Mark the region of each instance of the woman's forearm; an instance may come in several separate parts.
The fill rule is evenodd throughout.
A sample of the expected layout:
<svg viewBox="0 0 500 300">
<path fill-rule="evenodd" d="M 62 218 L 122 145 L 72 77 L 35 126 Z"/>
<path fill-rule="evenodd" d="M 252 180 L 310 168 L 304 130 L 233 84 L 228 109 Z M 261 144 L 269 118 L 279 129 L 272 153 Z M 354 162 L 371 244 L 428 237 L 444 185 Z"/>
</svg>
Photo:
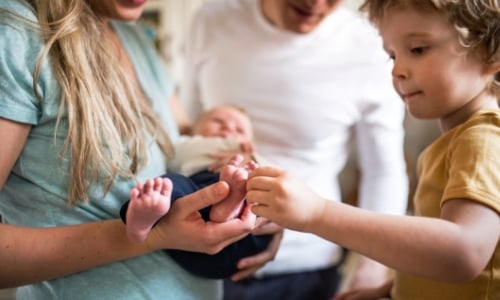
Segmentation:
<svg viewBox="0 0 500 300">
<path fill-rule="evenodd" d="M 144 243 L 136 244 L 129 242 L 125 233 L 125 228 L 120 220 L 110 220 L 70 226 L 42 228 L 19 227 L 0 223 L 0 259 L 1 263 L 0 274 L 0 288 L 8 288 L 55 278 L 86 270 L 98 266 L 144 254 L 150 251 Z"/>
</svg>

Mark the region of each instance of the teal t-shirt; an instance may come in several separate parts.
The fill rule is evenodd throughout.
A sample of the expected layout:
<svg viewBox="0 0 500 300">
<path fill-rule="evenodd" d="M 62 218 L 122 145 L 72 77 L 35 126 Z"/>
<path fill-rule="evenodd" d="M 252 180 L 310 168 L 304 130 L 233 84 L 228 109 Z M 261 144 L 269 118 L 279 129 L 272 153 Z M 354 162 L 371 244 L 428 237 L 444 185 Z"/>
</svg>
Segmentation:
<svg viewBox="0 0 500 300">
<path fill-rule="evenodd" d="M 64 141 L 66 129 L 59 130 L 55 147 L 54 142 L 55 123 L 60 102 L 60 89 L 48 62 L 44 63 L 37 86 L 42 101 L 36 99 L 32 86 L 34 67 L 42 46 L 37 33 L 10 18 L 7 25 L 3 19 L 0 23 L 0 117 L 33 126 L 24 148 L 0 194 L 0 213 L 7 223 L 25 226 L 46 227 L 59 226 L 117 218 L 121 206 L 129 197 L 129 192 L 136 182 L 117 178 L 107 195 L 103 195 L 102 188 L 97 186 L 90 195 L 90 203 L 67 207 L 67 160 L 58 160 L 58 148 Z M 17 299 L 93 299 L 193 299 L 221 299 L 221 282 L 196 277 L 183 270 L 161 250 L 151 254 L 111 264 L 54 280 L 18 288 Z M 173 82 L 165 72 L 152 44 L 138 26 L 114 21 L 114 27 L 118 33 L 132 61 L 140 84 L 160 116 L 172 139 L 176 139 L 178 135 L 174 120 L 168 109 L 168 100 L 173 92 Z M 167 161 L 157 146 L 152 142 L 149 152 L 148 164 L 137 178 L 141 181 L 165 173 Z M 33 14 L 18 0 L 0 1 L 0 7 L 34 19 Z"/>
</svg>

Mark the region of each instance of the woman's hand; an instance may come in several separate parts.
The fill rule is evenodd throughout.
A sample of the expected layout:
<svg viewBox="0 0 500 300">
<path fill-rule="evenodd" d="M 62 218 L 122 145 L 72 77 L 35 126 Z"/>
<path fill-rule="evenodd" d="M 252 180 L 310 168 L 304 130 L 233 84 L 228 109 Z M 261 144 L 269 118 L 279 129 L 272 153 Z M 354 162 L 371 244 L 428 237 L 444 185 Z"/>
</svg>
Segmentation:
<svg viewBox="0 0 500 300">
<path fill-rule="evenodd" d="M 175 249 L 213 254 L 218 252 L 228 245 L 246 236 L 254 228 L 256 220 L 255 215 L 251 213 L 249 206 L 245 207 L 240 218 L 236 218 L 223 223 L 212 222 L 203 220 L 198 210 L 218 202 L 227 197 L 229 190 L 229 186 L 224 182 L 219 182 L 191 194 L 185 196 L 174 202 L 170 210 L 152 230 L 146 241 L 148 245 L 152 250 L 163 249 Z"/>
<path fill-rule="evenodd" d="M 255 235 L 262 235 L 273 234 L 274 236 L 266 250 L 263 251 L 255 255 L 244 258 L 239 261 L 237 265 L 239 271 L 232 275 L 230 279 L 233 281 L 237 281 L 245 278 L 253 274 L 268 262 L 274 260 L 283 236 L 283 228 L 272 222 L 264 218 L 258 218 L 256 227 L 251 233 Z"/>
</svg>

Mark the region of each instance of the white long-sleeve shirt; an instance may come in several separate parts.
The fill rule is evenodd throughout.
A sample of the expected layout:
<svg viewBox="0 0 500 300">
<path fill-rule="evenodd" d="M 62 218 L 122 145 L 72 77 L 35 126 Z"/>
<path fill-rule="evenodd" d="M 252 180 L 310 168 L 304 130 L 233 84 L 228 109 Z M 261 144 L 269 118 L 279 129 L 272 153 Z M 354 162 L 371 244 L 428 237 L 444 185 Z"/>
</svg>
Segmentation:
<svg viewBox="0 0 500 300">
<path fill-rule="evenodd" d="M 186 62 L 185 77 L 181 86 L 181 98 L 192 117 L 217 105 L 229 103 L 242 107 L 248 112 L 254 126 L 256 150 L 267 160 L 274 165 L 287 169 L 298 175 L 319 194 L 335 201 L 341 200 L 338 176 L 346 162 L 351 144 L 356 144 L 359 164 L 362 173 L 359 192 L 360 207 L 385 213 L 404 214 L 406 209 L 408 186 L 403 150 L 403 127 L 404 107 L 391 85 L 390 63 L 375 29 L 358 15 L 344 8 L 337 9 L 310 34 L 297 34 L 274 27 L 263 17 L 258 0 L 225 0 L 206 4 L 194 18 L 186 46 Z M 259 273 L 268 274 L 297 272 L 327 267 L 337 263 L 341 254 L 339 246 L 313 235 L 286 230 L 275 260 L 267 264 Z"/>
</svg>

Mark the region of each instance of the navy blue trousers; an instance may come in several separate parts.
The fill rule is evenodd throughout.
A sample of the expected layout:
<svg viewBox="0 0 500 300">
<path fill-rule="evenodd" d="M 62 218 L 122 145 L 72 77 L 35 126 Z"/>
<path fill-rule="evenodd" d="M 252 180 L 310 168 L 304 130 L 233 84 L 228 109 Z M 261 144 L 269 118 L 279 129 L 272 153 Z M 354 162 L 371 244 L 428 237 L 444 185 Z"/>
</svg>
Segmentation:
<svg viewBox="0 0 500 300">
<path fill-rule="evenodd" d="M 273 235 L 265 235 L 255 236 L 250 234 L 244 238 L 234 243 L 229 245 L 215 255 L 177 250 L 165 250 L 179 265 L 188 271 L 196 275 L 207 278 L 216 279 L 227 278 L 238 271 L 236 266 L 238 261 L 243 258 L 254 255 L 267 249 Z M 204 187 L 219 181 L 219 174 L 207 171 L 202 171 L 188 177 L 179 174 L 171 173 L 160 176 L 172 180 L 173 186 L 171 201 L 174 202 L 179 198 L 192 193 Z M 122 219 L 126 224 L 126 212 L 128 208 L 129 200 L 121 207 L 120 214 Z M 210 206 L 200 210 L 203 219 L 209 221 Z"/>
<path fill-rule="evenodd" d="M 284 300 L 331 300 L 337 291 L 341 281 L 341 276 L 336 266 L 324 269 L 304 272 L 284 274 L 264 277 L 259 279 L 250 277 L 237 282 L 233 282 L 227 279 L 224 280 L 224 300 Z"/>
</svg>

